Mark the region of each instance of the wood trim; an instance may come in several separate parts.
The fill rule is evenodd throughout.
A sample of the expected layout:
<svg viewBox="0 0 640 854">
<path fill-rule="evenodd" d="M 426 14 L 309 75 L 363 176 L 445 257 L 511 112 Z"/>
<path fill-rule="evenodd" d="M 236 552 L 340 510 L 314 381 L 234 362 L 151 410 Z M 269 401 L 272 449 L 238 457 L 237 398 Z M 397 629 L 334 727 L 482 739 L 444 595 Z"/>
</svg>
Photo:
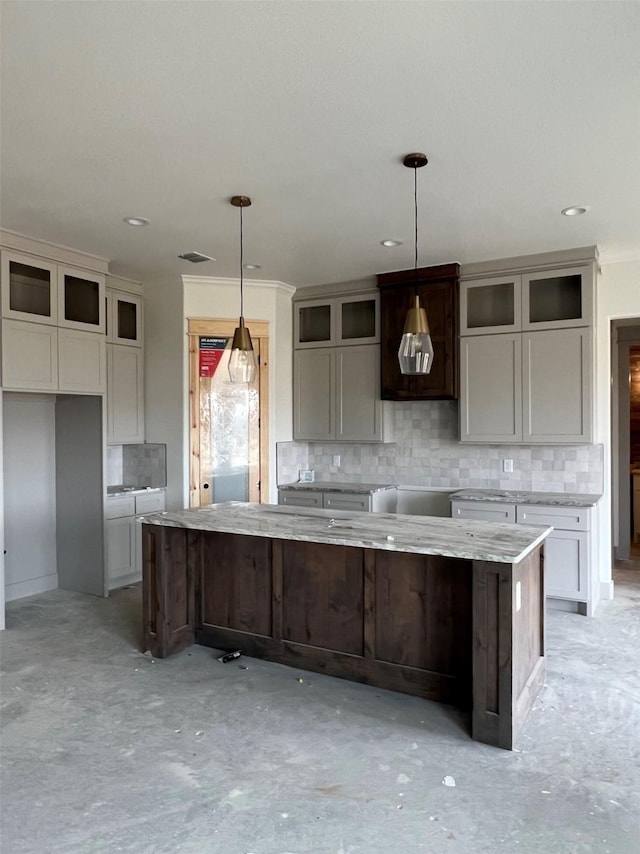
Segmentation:
<svg viewBox="0 0 640 854">
<path fill-rule="evenodd" d="M 364 657 L 368 659 L 375 659 L 375 575 L 376 559 L 374 551 L 370 549 L 364 549 L 364 584 L 363 607 L 363 645 Z"/>
<path fill-rule="evenodd" d="M 188 335 L 207 335 L 231 337 L 238 325 L 238 318 L 228 319 L 194 318 L 188 318 Z M 269 336 L 270 329 L 270 325 L 269 321 L 250 319 L 245 319 L 245 325 L 249 328 L 252 338 L 263 338 Z"/>
<path fill-rule="evenodd" d="M 200 385 L 199 370 L 199 336 L 210 336 L 231 337 L 237 325 L 237 319 L 224 319 L 188 318 L 189 354 L 189 507 L 200 507 L 200 466 L 199 449 L 200 431 L 199 408 Z M 269 368 L 269 321 L 246 320 L 247 325 L 250 329 L 259 361 L 259 367 L 256 379 L 260 403 L 259 424 L 260 434 L 259 461 L 260 503 L 268 503 L 269 491 L 269 389 L 270 385 Z"/>
<path fill-rule="evenodd" d="M 416 282 L 431 282 L 455 278 L 456 280 L 459 275 L 460 265 L 455 263 L 419 268 L 417 270 L 411 269 L 380 274 L 376 275 L 377 285 L 380 288 L 397 286 L 404 287 L 408 284 L 410 285 Z"/>
</svg>

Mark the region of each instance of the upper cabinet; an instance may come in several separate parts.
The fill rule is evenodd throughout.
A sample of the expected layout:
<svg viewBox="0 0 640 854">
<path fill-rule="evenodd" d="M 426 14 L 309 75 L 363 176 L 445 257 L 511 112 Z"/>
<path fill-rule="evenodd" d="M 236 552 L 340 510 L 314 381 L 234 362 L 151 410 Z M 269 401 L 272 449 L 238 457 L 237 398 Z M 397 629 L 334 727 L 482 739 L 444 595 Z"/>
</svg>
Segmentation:
<svg viewBox="0 0 640 854">
<path fill-rule="evenodd" d="M 142 346 L 142 296 L 108 288 L 106 304 L 107 308 L 106 321 L 107 341 L 132 346 Z"/>
<path fill-rule="evenodd" d="M 459 382 L 458 349 L 459 264 L 447 264 L 416 270 L 408 270 L 377 275 L 377 281 L 381 299 L 381 396 L 383 400 L 406 401 L 436 399 L 457 399 Z M 397 356 L 408 310 L 413 306 L 416 291 L 426 312 L 434 350 L 433 366 L 430 374 L 423 376 L 406 376 L 401 373 Z"/>
<path fill-rule="evenodd" d="M 322 299 L 306 300 L 294 303 L 294 347 L 298 349 L 344 345 L 370 344 L 379 342 L 380 327 L 378 295 L 374 293 L 363 295 L 341 296 Z"/>
<path fill-rule="evenodd" d="M 593 327 L 597 257 L 595 246 L 567 252 L 472 265 L 464 269 L 461 285 L 460 326 L 461 393 L 460 406 L 460 441 L 473 443 L 578 444 L 592 442 L 594 433 L 594 372 Z M 511 263 L 513 271 L 505 269 Z"/>
<path fill-rule="evenodd" d="M 535 271 L 477 279 L 463 280 L 460 286 L 460 332 L 462 336 L 589 326 L 593 323 L 594 281 L 593 265 Z"/>
<path fill-rule="evenodd" d="M 104 296 L 105 288 L 105 277 L 101 274 L 70 266 L 56 264 L 33 256 L 3 251 L 2 256 L 2 317 L 13 319 L 101 333 L 105 331 Z"/>
</svg>

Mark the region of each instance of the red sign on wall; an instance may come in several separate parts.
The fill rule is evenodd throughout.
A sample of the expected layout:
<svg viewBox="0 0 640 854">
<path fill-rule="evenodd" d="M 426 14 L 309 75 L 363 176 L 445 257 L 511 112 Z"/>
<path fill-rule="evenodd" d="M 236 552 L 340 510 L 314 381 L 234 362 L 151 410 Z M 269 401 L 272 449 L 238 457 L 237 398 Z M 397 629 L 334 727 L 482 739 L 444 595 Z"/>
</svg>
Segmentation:
<svg viewBox="0 0 640 854">
<path fill-rule="evenodd" d="M 212 378 L 221 359 L 228 342 L 227 338 L 204 336 L 199 336 L 199 376 L 202 378 Z"/>
</svg>

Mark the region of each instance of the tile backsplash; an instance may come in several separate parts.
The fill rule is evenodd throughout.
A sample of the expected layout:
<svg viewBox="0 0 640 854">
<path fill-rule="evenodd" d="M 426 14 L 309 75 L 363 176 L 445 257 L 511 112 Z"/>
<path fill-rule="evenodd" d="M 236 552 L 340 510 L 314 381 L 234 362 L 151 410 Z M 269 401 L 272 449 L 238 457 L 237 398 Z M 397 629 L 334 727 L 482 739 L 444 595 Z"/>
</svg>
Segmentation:
<svg viewBox="0 0 640 854">
<path fill-rule="evenodd" d="M 166 444 L 145 443 L 141 444 L 109 445 L 107 449 L 107 486 L 125 485 L 140 488 L 150 487 L 157 488 L 166 486 Z"/>
<path fill-rule="evenodd" d="M 388 444 L 290 442 L 277 444 L 277 475 L 279 484 L 297 481 L 299 469 L 313 469 L 317 480 L 329 479 L 339 482 L 388 482 L 406 486 L 503 489 L 558 492 L 603 493 L 603 445 L 560 446 L 482 445 L 461 444 L 458 440 L 458 404 L 454 401 L 426 401 L 406 403 L 392 403 L 396 442 Z M 513 460 L 513 473 L 504 473 L 503 459 Z M 341 466 L 332 466 L 333 455 L 340 455 Z"/>
</svg>

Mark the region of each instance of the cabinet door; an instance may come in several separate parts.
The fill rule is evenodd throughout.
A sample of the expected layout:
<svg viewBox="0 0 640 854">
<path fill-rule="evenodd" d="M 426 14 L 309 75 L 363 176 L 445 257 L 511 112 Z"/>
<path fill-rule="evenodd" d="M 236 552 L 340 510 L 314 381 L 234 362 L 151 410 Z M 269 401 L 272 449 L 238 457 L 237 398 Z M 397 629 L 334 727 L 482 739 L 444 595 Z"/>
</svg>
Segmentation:
<svg viewBox="0 0 640 854">
<path fill-rule="evenodd" d="M 592 400 L 593 378 L 591 331 L 583 328 L 527 333 L 522 334 L 523 364 L 522 368 L 523 384 L 523 441 L 529 443 L 587 443 L 592 441 Z"/>
<path fill-rule="evenodd" d="M 285 489 L 279 489 L 278 494 L 278 504 L 283 505 L 318 508 L 322 508 L 323 499 L 323 495 L 320 491 Z"/>
<path fill-rule="evenodd" d="M 373 344 L 379 342 L 379 300 L 377 292 L 372 294 L 337 298 L 335 302 L 336 326 L 336 341 L 337 345 L 360 344 Z"/>
<path fill-rule="evenodd" d="M 500 443 L 520 442 L 522 438 L 521 336 L 521 335 L 521 333 L 460 338 L 461 380 L 460 421 L 460 442 Z"/>
<path fill-rule="evenodd" d="M 370 495 L 343 493 L 323 493 L 323 505 L 324 509 L 333 510 L 341 510 L 369 512 L 371 509 L 371 500 Z"/>
<path fill-rule="evenodd" d="M 57 324 L 57 290 L 56 265 L 30 256 L 3 251 L 1 271 L 2 275 L 2 313 L 4 317 L 53 325 Z"/>
<path fill-rule="evenodd" d="M 457 501 L 453 500 L 451 503 L 451 512 L 452 518 L 463 519 L 471 519 L 490 522 L 499 522 L 516 523 L 516 505 L 496 502 L 468 501 Z"/>
<path fill-rule="evenodd" d="M 306 348 L 325 347 L 336 343 L 336 323 L 335 300 L 330 299 L 310 300 L 294 303 L 294 347 L 299 348 Z"/>
<path fill-rule="evenodd" d="M 475 335 L 519 331 L 521 327 L 521 276 L 513 275 L 473 281 L 464 281 L 460 283 L 460 335 Z"/>
<path fill-rule="evenodd" d="M 299 350 L 294 352 L 294 439 L 307 440 L 334 439 L 336 418 L 335 405 L 335 348 L 321 348 L 319 349 Z"/>
<path fill-rule="evenodd" d="M 544 541 L 545 590 L 546 596 L 585 602 L 589 599 L 587 582 L 589 569 L 588 534 L 584 532 L 559 530 L 555 529 Z"/>
<path fill-rule="evenodd" d="M 58 292 L 58 326 L 104 334 L 106 329 L 105 276 L 71 267 L 58 266 L 57 270 Z"/>
<path fill-rule="evenodd" d="M 5 389 L 53 391 L 58 389 L 58 330 L 50 326 L 4 319 L 2 323 L 2 384 Z"/>
<path fill-rule="evenodd" d="M 379 393 L 379 348 L 376 344 L 336 348 L 336 357 L 336 438 L 342 440 L 383 441 L 382 406 Z"/>
<path fill-rule="evenodd" d="M 58 328 L 58 364 L 59 390 L 80 393 L 104 393 L 106 389 L 106 343 L 104 337 L 72 329 Z"/>
<path fill-rule="evenodd" d="M 562 328 L 591 325 L 593 321 L 594 273 L 592 265 L 560 270 L 522 274 L 522 300 L 523 330 Z"/>
<path fill-rule="evenodd" d="M 132 575 L 136 570 L 136 522 L 134 517 L 124 517 L 126 518 L 110 519 L 105 521 L 106 535 L 107 569 L 110 588 L 117 585 L 118 580 Z"/>
<path fill-rule="evenodd" d="M 142 346 L 142 297 L 132 294 L 110 290 L 107 290 L 107 299 L 106 329 L 108 341 L 133 346 Z"/>
<path fill-rule="evenodd" d="M 144 402 L 143 379 L 143 349 L 109 343 L 107 346 L 108 358 L 107 372 L 108 376 L 107 389 L 107 443 L 144 442 Z"/>
</svg>

